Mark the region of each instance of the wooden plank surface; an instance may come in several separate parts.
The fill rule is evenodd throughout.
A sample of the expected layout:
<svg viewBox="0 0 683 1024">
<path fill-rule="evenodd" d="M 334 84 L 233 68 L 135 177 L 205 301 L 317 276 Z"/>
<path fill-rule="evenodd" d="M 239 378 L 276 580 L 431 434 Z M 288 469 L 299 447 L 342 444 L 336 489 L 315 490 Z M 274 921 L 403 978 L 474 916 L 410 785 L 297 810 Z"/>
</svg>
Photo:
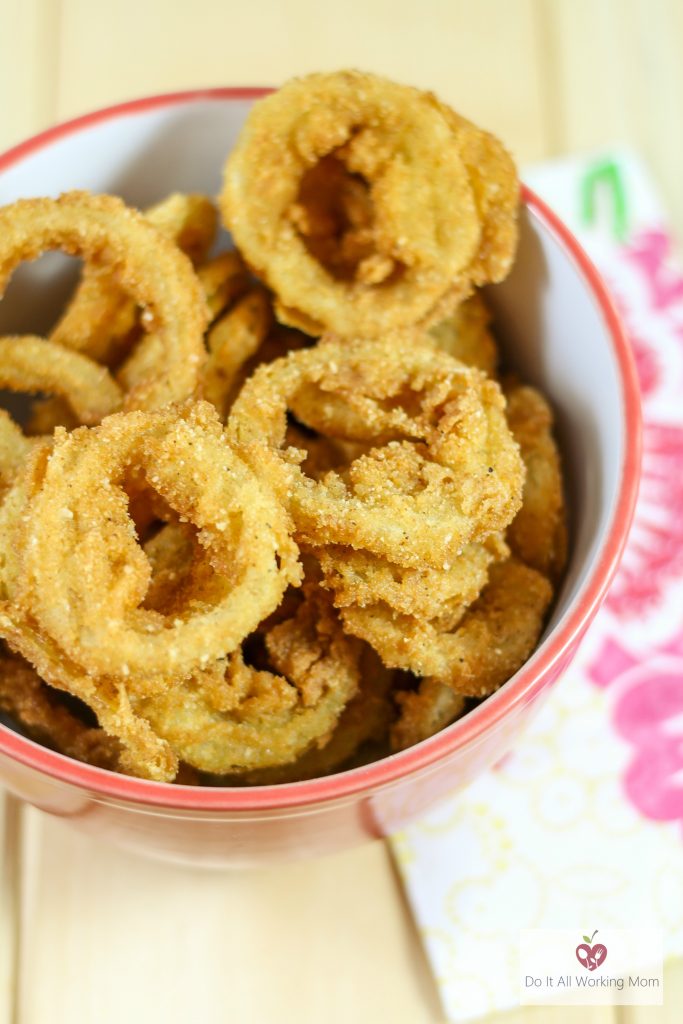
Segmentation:
<svg viewBox="0 0 683 1024">
<path fill-rule="evenodd" d="M 244 1024 L 283 1021 L 348 1022 L 353 1007 L 361 1011 L 354 1019 L 405 1021 L 423 1024 L 439 1019 L 438 999 L 409 915 L 397 889 L 386 848 L 379 841 L 348 853 L 304 864 L 247 872 L 203 872 L 162 865 L 85 840 L 69 827 L 30 811 L 27 816 L 27 841 L 33 860 L 25 875 L 22 896 L 22 969 L 18 997 L 20 1022 L 119 1024 L 123 1020 L 201 1021 L 205 1024 L 223 1024 L 228 1018 Z"/>
<path fill-rule="evenodd" d="M 0 1024 L 16 1024 L 17 989 L 19 974 L 20 915 L 19 898 L 21 879 L 23 845 L 21 835 L 22 809 L 18 801 L 0 791 Z"/>
<path fill-rule="evenodd" d="M 59 52 L 56 36 L 58 15 L 58 0 L 4 0 L 0 5 L 0 94 L 2 101 L 0 120 L 0 145 L 3 149 L 53 122 L 57 116 L 56 93 L 58 74 L 57 64 Z"/>
<path fill-rule="evenodd" d="M 506 136 L 524 159 L 534 159 L 544 154 L 540 68 L 535 59 L 520 61 L 520 55 L 535 55 L 536 39 L 533 0 L 479 0 L 475 5 L 467 0 L 373 0 L 331 4 L 313 0 L 253 0 L 247 3 L 227 5 L 219 0 L 193 0 L 192 5 L 166 0 L 122 0 L 106 7 L 86 0 L 62 0 L 61 51 L 57 112 L 64 117 L 116 99 L 171 89 L 221 84 L 276 84 L 295 73 L 349 67 L 367 68 L 436 90 L 465 114 Z M 106 49 L 92 44 L 98 34 L 107 39 Z"/>
<path fill-rule="evenodd" d="M 553 124 L 549 138 L 553 152 L 559 153 L 617 143 L 635 144 L 648 163 L 663 194 L 679 239 L 683 239 L 683 135 L 680 110 L 683 99 L 683 4 L 678 0 L 576 0 L 567 2 L 540 0 L 538 11 L 548 59 L 553 105 Z"/>
<path fill-rule="evenodd" d="M 219 0 L 126 0 L 106 5 L 86 0 L 5 0 L 0 6 L 0 149 L 55 121 L 132 96 L 200 85 L 275 83 L 295 73 L 344 66 L 364 67 L 434 89 L 464 113 L 500 134 L 521 162 L 617 141 L 632 143 L 646 155 L 683 238 L 683 139 L 679 111 L 683 90 L 683 4 L 675 0 L 371 0 L 329 5 L 316 0 L 254 0 L 238 5 Z M 308 864 L 252 873 L 205 874 L 149 863 L 93 842 L 0 795 L 0 1024 L 83 1024 L 146 1020 L 297 1024 L 390 1021 L 394 1024 L 436 1024 L 443 1018 L 424 956 L 386 850 L 380 843 Z M 669 966 L 666 1009 L 520 1010 L 500 1018 L 510 1024 L 643 1024 L 674 1021 L 683 1003 L 683 968 Z"/>
</svg>

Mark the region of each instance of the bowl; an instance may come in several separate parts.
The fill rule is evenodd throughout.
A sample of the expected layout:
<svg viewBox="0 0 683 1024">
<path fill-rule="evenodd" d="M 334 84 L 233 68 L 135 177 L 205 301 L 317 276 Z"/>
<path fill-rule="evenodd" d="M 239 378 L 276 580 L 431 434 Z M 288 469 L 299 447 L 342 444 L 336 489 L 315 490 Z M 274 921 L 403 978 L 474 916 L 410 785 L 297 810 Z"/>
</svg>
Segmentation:
<svg viewBox="0 0 683 1024">
<path fill-rule="evenodd" d="M 524 379 L 541 387 L 554 403 L 566 472 L 571 522 L 570 557 L 566 577 L 539 647 L 519 672 L 496 693 L 454 724 L 418 745 L 365 766 L 311 781 L 254 788 L 200 788 L 156 783 L 112 773 L 71 760 L 0 725 L 0 781 L 14 794 L 94 835 L 150 855 L 193 863 L 240 866 L 316 855 L 384 835 L 406 824 L 438 799 L 463 787 L 503 756 L 518 737 L 553 682 L 563 674 L 600 605 L 619 562 L 632 517 L 639 477 L 640 409 L 634 361 L 617 316 L 599 276 L 571 234 L 530 190 L 523 188 L 519 253 L 511 276 L 488 292 L 501 344 Z M 175 190 L 218 193 L 222 166 L 253 101 L 268 90 L 237 88 L 170 94 L 130 102 L 84 116 L 36 136 L 0 157 L 0 205 L 24 196 L 55 195 L 74 187 L 118 194 L 141 208 Z M 0 306 L 0 331 L 46 331 L 73 278 L 73 262 L 55 253 L 19 270 Z"/>
</svg>

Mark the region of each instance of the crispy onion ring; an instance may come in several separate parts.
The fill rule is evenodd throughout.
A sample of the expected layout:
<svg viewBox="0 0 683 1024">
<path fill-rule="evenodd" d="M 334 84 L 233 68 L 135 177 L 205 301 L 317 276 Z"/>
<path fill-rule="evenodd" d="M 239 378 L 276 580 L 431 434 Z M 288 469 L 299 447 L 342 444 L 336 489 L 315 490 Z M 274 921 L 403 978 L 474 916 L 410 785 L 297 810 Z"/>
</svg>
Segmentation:
<svg viewBox="0 0 683 1024">
<path fill-rule="evenodd" d="M 400 709 L 400 716 L 390 731 L 392 750 L 404 749 L 430 737 L 456 720 L 466 708 L 466 698 L 451 687 L 432 677 L 421 680 L 417 691 L 405 691 L 397 694 L 396 699 Z"/>
<path fill-rule="evenodd" d="M 352 607 L 342 610 L 342 618 L 347 631 L 371 643 L 386 665 L 407 670 L 424 677 L 433 676 L 462 695 L 481 698 L 493 692 L 515 672 L 529 655 L 537 642 L 552 595 L 551 585 L 542 575 L 513 558 L 492 565 L 489 572 L 489 582 L 453 631 L 440 631 L 433 622 L 395 613 L 384 604 L 362 609 Z"/>
<path fill-rule="evenodd" d="M 86 703 L 95 714 L 100 725 L 110 736 L 119 738 L 122 743 L 120 770 L 157 780 L 172 780 L 178 771 L 178 762 L 169 746 L 157 737 L 147 723 L 137 718 L 131 709 L 126 687 L 108 678 L 94 677 L 68 658 L 63 651 L 52 639 L 16 613 L 13 597 L 21 577 L 21 552 L 15 541 L 25 515 L 29 496 L 43 479 L 51 449 L 51 442 L 37 441 L 0 506 L 0 535 L 5 540 L 0 549 L 0 633 L 12 651 L 26 659 L 46 683 L 77 697 Z"/>
<path fill-rule="evenodd" d="M 253 288 L 213 325 L 207 335 L 208 358 L 203 373 L 201 389 L 203 397 L 214 405 L 224 420 L 234 398 L 240 371 L 244 365 L 258 350 L 265 340 L 272 323 L 272 310 L 270 300 L 263 289 Z"/>
<path fill-rule="evenodd" d="M 57 199 L 38 199 L 20 200 L 0 210 L 0 293 L 4 292 L 9 276 L 21 261 L 37 259 L 46 250 L 58 248 L 72 255 L 78 255 L 117 274 L 121 286 L 153 321 L 155 331 L 163 340 L 163 363 L 125 398 L 128 407 L 151 409 L 189 397 L 196 389 L 204 357 L 203 334 L 208 317 L 200 287 L 188 259 L 145 220 L 142 215 L 128 208 L 118 199 L 108 196 L 93 196 L 84 192 L 70 192 Z"/>
<path fill-rule="evenodd" d="M 18 542 L 17 532 L 26 522 L 26 513 L 29 496 L 40 484 L 44 476 L 45 470 L 52 448 L 52 440 L 40 438 L 32 441 L 27 449 L 21 462 L 15 465 L 12 479 L 8 480 L 9 486 L 1 497 L 0 506 L 0 537 L 3 541 L 0 545 L 0 602 L 11 602 L 21 577 L 21 548 Z"/>
<path fill-rule="evenodd" d="M 507 538 L 512 550 L 523 561 L 556 582 L 561 578 L 566 563 L 567 545 L 567 528 L 559 451 L 552 434 L 553 418 L 548 401 L 535 389 L 529 386 L 511 385 L 506 387 L 508 424 L 520 448 L 526 471 L 522 507 L 508 529 Z"/>
<path fill-rule="evenodd" d="M 107 369 L 85 356 L 68 350 L 50 341 L 34 336 L 0 336 L 0 387 L 17 392 L 47 392 L 55 395 L 65 402 L 79 422 L 89 425 L 97 424 L 106 416 L 118 410 L 122 404 L 122 393 Z"/>
<path fill-rule="evenodd" d="M 84 266 L 78 286 L 66 310 L 50 335 L 50 340 L 60 345 L 80 352 L 99 362 L 111 366 L 119 361 L 131 344 L 139 317 L 138 306 L 123 287 L 117 271 L 106 265 L 89 262 Z M 204 258 L 215 236 L 217 215 L 213 203 L 204 195 L 175 193 L 145 211 L 144 218 L 186 254 L 195 264 Z"/>
<path fill-rule="evenodd" d="M 249 285 L 248 275 L 240 256 L 233 250 L 217 257 L 197 269 L 197 276 L 204 294 L 210 317 L 212 321 L 236 298 L 246 291 Z M 153 376 L 164 359 L 164 338 L 155 331 L 150 331 L 142 336 L 127 358 L 117 370 L 116 379 L 126 392 L 134 392 L 137 387 L 147 379 Z"/>
<path fill-rule="evenodd" d="M 442 107 L 429 95 L 366 73 L 313 74 L 291 82 L 254 106 L 226 166 L 221 205 L 223 216 L 246 260 L 277 294 L 279 318 L 314 335 L 326 329 L 343 336 L 379 337 L 388 330 L 432 319 L 448 296 L 453 305 L 469 291 L 471 281 L 500 280 L 511 263 L 516 241 L 517 181 L 513 163 L 498 141 Z M 336 277 L 313 253 L 307 239 L 320 233 L 321 210 L 306 211 L 306 175 L 324 160 L 340 160 L 351 178 L 369 187 L 373 218 L 360 237 L 360 259 L 357 275 L 349 280 Z M 357 226 L 352 217 L 330 229 L 344 241 L 359 239 Z M 486 173 L 496 175 L 491 185 L 478 171 L 477 159 L 486 155 Z M 362 255 L 368 239 L 371 243 L 369 255 Z"/>
<path fill-rule="evenodd" d="M 439 348 L 467 365 L 479 368 L 492 378 L 496 377 L 498 358 L 497 346 L 489 328 L 491 315 L 480 293 L 476 293 L 455 308 L 454 312 L 428 330 L 426 337 Z"/>
<path fill-rule="evenodd" d="M 481 230 L 478 252 L 470 268 L 473 284 L 479 286 L 502 281 L 510 271 L 515 254 L 518 234 L 517 217 L 519 198 L 519 183 L 513 160 L 497 138 L 476 126 L 428 93 L 429 100 L 438 108 L 451 128 L 472 189 Z"/>
<path fill-rule="evenodd" d="M 365 744 L 379 744 L 386 738 L 388 728 L 397 715 L 391 696 L 394 673 L 385 668 L 372 649 L 366 646 L 362 650 L 360 666 L 360 687 L 358 692 L 343 710 L 328 742 L 323 746 L 314 746 L 291 764 L 255 770 L 213 780 L 214 784 L 229 785 L 273 785 L 319 777 L 344 768 Z"/>
<path fill-rule="evenodd" d="M 380 602 L 392 611 L 428 620 L 440 629 L 450 629 L 455 626 L 486 584 L 490 565 L 507 557 L 510 553 L 500 534 L 493 534 L 483 542 L 467 544 L 453 564 L 446 563 L 439 569 L 427 567 L 407 568 L 365 552 L 332 545 L 314 551 L 322 570 L 322 585 L 332 591 L 336 608 L 372 608 Z"/>
<path fill-rule="evenodd" d="M 4 409 L 0 409 L 0 489 L 6 488 L 11 485 L 33 446 L 33 442 L 24 436 L 19 426 L 15 423 Z"/>
<path fill-rule="evenodd" d="M 61 649 L 48 637 L 28 623 L 17 621 L 6 602 L 0 602 L 0 634 L 14 652 L 19 653 L 35 668 L 39 676 L 53 687 L 72 694 L 86 703 L 96 715 L 100 726 L 112 737 L 119 739 L 122 745 L 119 770 L 158 781 L 173 781 L 178 771 L 178 759 L 168 744 L 156 735 L 148 723 L 135 714 L 125 685 L 105 677 L 95 678 L 66 657 Z"/>
<path fill-rule="evenodd" d="M 305 586 L 297 612 L 265 631 L 265 643 L 270 669 L 261 669 L 245 664 L 241 651 L 234 652 L 227 661 L 181 685 L 137 703 L 137 711 L 185 762 L 201 770 L 215 774 L 288 764 L 311 748 L 324 747 L 344 709 L 359 689 L 361 645 L 344 634 L 325 594 Z"/>
<path fill-rule="evenodd" d="M 156 373 L 164 358 L 164 337 L 143 332 L 139 308 L 122 289 L 118 277 L 107 268 L 86 263 L 80 282 L 67 310 L 49 338 L 63 347 L 75 349 L 112 368 L 117 383 L 127 394 Z M 216 216 L 214 205 L 206 197 L 195 195 L 174 194 L 145 213 L 145 218 L 170 239 L 196 263 L 202 257 L 214 237 Z M 212 319 L 249 285 L 247 271 L 235 250 L 222 254 L 198 267 L 197 273 Z M 80 419 L 63 399 L 51 397 L 33 401 L 30 417 L 23 428 L 30 435 L 51 434 L 58 425 L 70 430 L 89 421 Z"/>
<path fill-rule="evenodd" d="M 230 250 L 198 266 L 197 275 L 205 295 L 212 323 L 228 306 L 246 292 L 249 286 L 249 274 L 237 250 Z"/>
<path fill-rule="evenodd" d="M 401 713 L 390 731 L 393 750 L 403 749 L 428 737 L 452 722 L 464 709 L 464 696 L 484 697 L 495 691 L 521 667 L 537 645 L 552 597 L 552 586 L 541 574 L 512 558 L 491 568 L 489 583 L 454 633 L 439 636 L 426 632 L 420 636 L 409 636 L 406 640 L 418 663 L 441 671 L 422 679 L 416 692 L 400 694 Z M 393 649 L 398 650 L 395 637 L 390 642 Z M 433 643 L 435 648 L 431 653 L 428 646 Z"/>
<path fill-rule="evenodd" d="M 289 507 L 301 538 L 315 547 L 330 543 L 365 549 L 408 567 L 425 564 L 437 568 L 458 556 L 465 544 L 506 527 L 519 508 L 524 468 L 504 418 L 504 401 L 498 385 L 430 346 L 417 344 L 397 351 L 391 342 L 327 341 L 313 348 L 302 350 L 260 368 L 244 386 L 230 413 L 227 431 L 252 463 L 268 461 L 269 473 Z M 294 461 L 296 453 L 285 451 L 288 408 L 304 424 L 329 436 L 384 444 L 353 461 L 343 475 L 331 471 L 321 480 L 308 479 Z"/>
<path fill-rule="evenodd" d="M 116 739 L 106 734 L 102 728 L 87 725 L 58 700 L 54 691 L 43 682 L 31 666 L 21 659 L 0 656 L 0 710 L 17 721 L 28 736 L 35 741 L 46 744 L 61 753 L 77 760 L 112 770 L 119 770 L 120 746 Z"/>
<path fill-rule="evenodd" d="M 159 689 L 228 654 L 276 607 L 287 585 L 298 580 L 297 550 L 289 536 L 287 519 L 269 492 L 225 443 L 215 412 L 206 402 L 154 414 L 141 412 L 111 416 L 100 427 L 58 436 L 41 477 L 29 487 L 28 506 L 15 525 L 15 540 L 21 555 L 21 573 L 8 575 L 9 606 L 4 611 L 8 618 L 34 626 L 93 678 L 103 676 L 139 689 Z M 173 620 L 141 606 L 151 577 L 150 565 L 139 545 L 120 482 L 131 463 L 143 467 L 151 484 L 177 514 L 196 526 L 207 565 L 198 567 L 198 578 L 186 605 L 175 611 Z"/>
</svg>

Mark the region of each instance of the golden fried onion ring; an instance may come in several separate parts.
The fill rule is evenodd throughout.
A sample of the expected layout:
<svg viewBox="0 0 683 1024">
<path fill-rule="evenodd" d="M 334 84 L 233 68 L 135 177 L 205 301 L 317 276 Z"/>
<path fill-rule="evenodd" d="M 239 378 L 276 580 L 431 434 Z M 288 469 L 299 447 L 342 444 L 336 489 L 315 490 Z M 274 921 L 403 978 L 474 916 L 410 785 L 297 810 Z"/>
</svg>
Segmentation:
<svg viewBox="0 0 683 1024">
<path fill-rule="evenodd" d="M 114 415 L 97 428 L 58 435 L 42 475 L 29 490 L 28 506 L 16 525 L 15 538 L 20 551 L 21 571 L 7 582 L 10 602 L 4 613 L 9 619 L 31 623 L 87 673 L 153 689 L 183 677 L 227 654 L 276 607 L 287 585 L 299 579 L 298 552 L 289 535 L 287 519 L 267 489 L 225 443 L 214 409 L 204 402 L 190 408 L 153 414 L 140 412 Z M 194 524 L 211 573 L 200 571 L 191 599 L 169 619 L 142 606 L 150 580 L 151 567 L 138 543 L 120 482 L 131 463 L 143 467 L 152 486 L 181 517 Z"/>
<path fill-rule="evenodd" d="M 419 635 L 406 637 L 416 664 L 426 667 L 429 674 L 420 682 L 417 692 L 400 694 L 401 714 L 390 731 L 393 750 L 404 749 L 444 728 L 464 710 L 464 696 L 484 697 L 495 691 L 521 667 L 537 645 L 552 597 L 552 589 L 545 577 L 512 558 L 492 567 L 489 582 L 478 600 L 465 615 L 455 633 L 438 636 L 428 630 Z M 397 651 L 397 634 L 389 645 Z M 431 643 L 437 645 L 433 651 L 428 650 Z M 402 625 L 396 622 L 396 634 Z M 382 657 L 389 652 L 383 648 Z"/>
<path fill-rule="evenodd" d="M 150 225 L 143 216 L 112 196 L 94 196 L 84 192 L 70 192 L 55 200 L 47 198 L 19 200 L 0 210 L 0 293 L 4 292 L 9 276 L 21 261 L 37 259 L 46 250 L 58 248 L 117 274 L 121 287 L 146 313 L 163 341 L 163 363 L 127 396 L 127 407 L 151 409 L 189 397 L 196 389 L 204 357 L 203 334 L 208 318 L 205 302 L 189 261 L 173 244 Z"/>
<path fill-rule="evenodd" d="M 229 250 L 206 262 L 197 267 L 197 275 L 205 295 L 212 322 L 229 306 L 249 288 L 249 274 L 237 250 Z"/>
<path fill-rule="evenodd" d="M 178 771 L 178 760 L 168 743 L 156 735 L 148 723 L 134 713 L 126 686 L 105 677 L 95 678 L 68 659 L 52 639 L 24 621 L 18 622 L 15 616 L 10 616 L 7 602 L 0 602 L 0 633 L 14 652 L 19 653 L 33 666 L 40 677 L 52 686 L 70 693 L 85 702 L 96 715 L 100 726 L 112 737 L 119 739 L 122 745 L 119 770 L 158 781 L 173 781 Z"/>
<path fill-rule="evenodd" d="M 139 311 L 136 303 L 123 288 L 116 269 L 89 261 L 84 265 L 80 281 L 66 310 L 50 335 L 50 340 L 65 347 L 78 351 L 109 366 L 118 361 L 127 348 L 139 318 Z M 145 219 L 186 254 L 195 263 L 203 259 L 215 236 L 217 215 L 213 203 L 203 195 L 174 193 L 144 212 Z"/>
<path fill-rule="evenodd" d="M 498 385 L 429 345 L 419 344 L 398 349 L 390 342 L 326 340 L 314 348 L 302 350 L 257 369 L 232 407 L 227 431 L 251 462 L 268 463 L 268 472 L 289 507 L 302 540 L 315 547 L 330 543 L 365 549 L 406 566 L 430 565 L 437 569 L 456 558 L 465 544 L 506 527 L 520 506 L 523 465 L 504 418 L 504 401 Z M 296 452 L 285 451 L 288 408 L 293 410 L 300 422 L 329 436 L 384 444 L 353 461 L 343 475 L 331 471 L 320 480 L 308 479 L 296 463 Z"/>
<path fill-rule="evenodd" d="M 33 446 L 33 442 L 25 437 L 19 426 L 15 423 L 4 409 L 0 409 L 0 488 L 4 489 L 11 485 Z"/>
<path fill-rule="evenodd" d="M 12 716 L 31 739 L 45 744 L 65 755 L 96 766 L 113 770 L 119 770 L 120 746 L 117 740 L 109 735 L 101 728 L 87 725 L 58 700 L 54 691 L 43 682 L 32 667 L 20 659 L 0 656 L 0 711 Z"/>
<path fill-rule="evenodd" d="M 519 182 L 512 158 L 495 136 L 481 129 L 429 94 L 429 100 L 439 109 L 451 128 L 471 186 L 481 229 L 479 248 L 471 267 L 472 283 L 477 286 L 503 281 L 510 270 L 516 249 L 518 232 L 517 213 L 519 198 Z"/>
<path fill-rule="evenodd" d="M 344 768 L 364 744 L 378 744 L 384 740 L 390 724 L 397 715 L 390 696 L 395 673 L 387 669 L 369 646 L 363 646 L 360 664 L 360 689 L 344 709 L 329 740 L 322 746 L 315 745 L 291 764 L 251 771 L 214 781 L 224 785 L 269 785 L 293 782 L 319 777 Z"/>
<path fill-rule="evenodd" d="M 234 250 L 220 255 L 197 269 L 197 277 L 203 291 L 211 320 L 218 316 L 225 307 L 247 290 L 249 282 L 247 272 L 239 255 Z M 164 358 L 164 338 L 154 331 L 150 331 L 142 336 L 116 372 L 116 379 L 126 392 L 135 391 L 139 384 L 155 374 Z"/>
<path fill-rule="evenodd" d="M 427 338 L 439 348 L 469 366 L 477 367 L 485 372 L 489 377 L 495 378 L 498 364 L 498 353 L 496 343 L 489 329 L 491 315 L 480 293 L 476 293 L 459 305 L 452 314 L 432 326 L 427 333 Z"/>
<path fill-rule="evenodd" d="M 467 609 L 477 598 L 487 581 L 489 568 L 494 561 L 501 561 L 510 554 L 500 534 L 493 534 L 483 542 L 468 544 L 452 564 L 446 562 L 438 569 L 427 566 L 408 568 L 365 552 L 333 545 L 314 550 L 322 570 L 322 585 L 333 592 L 336 608 L 372 608 L 379 602 L 396 612 L 428 620 L 442 628 L 453 628 Z"/>
<path fill-rule="evenodd" d="M 529 655 L 537 642 L 552 595 L 551 585 L 542 575 L 513 558 L 491 565 L 487 585 L 453 630 L 441 631 L 433 622 L 392 612 L 388 607 L 380 604 L 365 609 L 345 608 L 341 613 L 346 631 L 370 642 L 387 666 L 405 669 L 424 677 L 433 676 L 462 695 L 481 698 L 493 692 L 515 672 Z"/>
<path fill-rule="evenodd" d="M 263 289 L 254 288 L 249 291 L 210 328 L 207 337 L 208 358 L 203 373 L 201 388 L 202 397 L 211 402 L 218 411 L 221 419 L 225 419 L 235 394 L 235 385 L 242 367 L 258 350 L 266 338 L 272 323 L 272 312 L 270 300 Z"/>
<path fill-rule="evenodd" d="M 107 369 L 80 353 L 70 351 L 57 344 L 39 337 L 25 335 L 0 337 L 0 387 L 17 392 L 48 392 L 63 400 L 80 423 L 91 425 L 98 423 L 106 416 L 118 410 L 122 404 L 123 394 Z"/>
<path fill-rule="evenodd" d="M 276 93 L 256 103 L 227 162 L 221 202 L 222 215 L 245 259 L 277 294 L 279 318 L 315 335 L 326 329 L 343 336 L 380 337 L 388 330 L 432 319 L 448 295 L 453 304 L 468 293 L 471 281 L 500 280 L 510 267 L 516 241 L 517 181 L 513 163 L 498 141 L 454 115 L 454 121 L 431 96 L 373 75 L 344 70 L 333 74 L 314 74 L 289 82 Z M 374 211 L 372 230 L 373 254 L 359 264 L 359 279 L 336 279 L 311 252 L 302 233 L 299 194 L 305 174 L 330 155 L 341 159 L 350 174 L 368 183 Z M 497 175 L 490 188 L 483 191 L 475 157 L 487 154 L 486 171 Z"/>
<path fill-rule="evenodd" d="M 346 705 L 359 689 L 361 644 L 344 634 L 325 594 L 305 586 L 302 600 L 295 614 L 267 630 L 264 641 L 272 671 L 246 665 L 240 650 L 233 653 L 225 665 L 217 664 L 212 672 L 200 673 L 188 682 L 137 703 L 137 711 L 185 762 L 201 770 L 215 774 L 288 764 L 307 751 L 325 745 Z"/>
<path fill-rule="evenodd" d="M 556 582 L 560 579 L 566 563 L 567 531 L 560 458 L 558 449 L 552 433 L 553 423 L 552 411 L 546 399 L 535 388 L 519 385 L 506 386 L 507 406 L 506 416 L 512 433 L 519 445 L 526 470 L 521 509 L 507 530 L 507 539 L 514 553 L 528 565 L 538 570 Z"/>
<path fill-rule="evenodd" d="M 397 694 L 396 699 L 400 709 L 399 717 L 390 730 L 391 746 L 394 751 L 404 749 L 430 737 L 456 720 L 466 708 L 466 698 L 451 687 L 431 677 L 421 680 L 417 691 L 404 691 Z"/>
</svg>

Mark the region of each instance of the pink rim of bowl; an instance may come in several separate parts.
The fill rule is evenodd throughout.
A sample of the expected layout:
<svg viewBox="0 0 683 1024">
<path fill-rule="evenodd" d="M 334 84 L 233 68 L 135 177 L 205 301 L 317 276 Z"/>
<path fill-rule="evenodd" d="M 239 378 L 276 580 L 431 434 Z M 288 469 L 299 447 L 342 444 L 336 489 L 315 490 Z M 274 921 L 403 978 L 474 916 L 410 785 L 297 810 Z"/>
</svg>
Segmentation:
<svg viewBox="0 0 683 1024">
<path fill-rule="evenodd" d="M 411 748 L 359 768 L 310 781 L 252 788 L 201 788 L 153 782 L 109 772 L 73 760 L 41 746 L 0 725 L 0 752 L 55 779 L 109 798 L 155 807 L 180 810 L 253 811 L 304 807 L 369 792 L 425 769 L 460 747 L 471 742 L 521 704 L 525 704 L 547 684 L 554 667 L 585 630 L 599 606 L 615 574 L 628 535 L 638 491 L 641 444 L 640 394 L 634 359 L 618 315 L 602 279 L 576 239 L 553 212 L 527 187 L 522 185 L 521 198 L 569 255 L 595 299 L 611 339 L 621 381 L 624 451 L 619 490 L 612 521 L 600 558 L 589 573 L 574 607 L 564 623 L 551 634 L 533 665 L 526 664 L 500 691 L 445 730 Z M 0 173 L 34 152 L 70 134 L 78 132 L 104 121 L 175 104 L 228 99 L 257 99 L 272 90 L 260 87 L 233 88 L 229 87 L 162 94 L 114 105 L 55 126 L 21 143 L 0 156 Z"/>
</svg>

